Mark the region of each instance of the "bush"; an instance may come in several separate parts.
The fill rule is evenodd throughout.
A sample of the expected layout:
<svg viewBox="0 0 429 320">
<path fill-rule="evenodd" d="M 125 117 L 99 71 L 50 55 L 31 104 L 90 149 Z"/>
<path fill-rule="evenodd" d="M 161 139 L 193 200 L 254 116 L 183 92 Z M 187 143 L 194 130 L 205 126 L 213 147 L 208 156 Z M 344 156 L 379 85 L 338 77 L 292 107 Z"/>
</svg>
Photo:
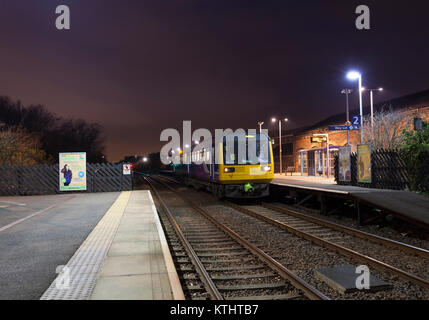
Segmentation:
<svg viewBox="0 0 429 320">
<path fill-rule="evenodd" d="M 403 143 L 400 149 L 402 159 L 403 159 L 406 165 L 410 179 L 410 183 L 412 190 L 425 192 L 429 192 L 429 124 L 427 121 L 423 121 L 423 129 L 419 131 L 405 130 L 402 131 L 402 139 Z"/>
<path fill-rule="evenodd" d="M 37 139 L 18 128 L 0 130 L 0 165 L 34 165 L 43 163 L 47 161 L 46 153 L 38 147 L 38 143 Z"/>
</svg>

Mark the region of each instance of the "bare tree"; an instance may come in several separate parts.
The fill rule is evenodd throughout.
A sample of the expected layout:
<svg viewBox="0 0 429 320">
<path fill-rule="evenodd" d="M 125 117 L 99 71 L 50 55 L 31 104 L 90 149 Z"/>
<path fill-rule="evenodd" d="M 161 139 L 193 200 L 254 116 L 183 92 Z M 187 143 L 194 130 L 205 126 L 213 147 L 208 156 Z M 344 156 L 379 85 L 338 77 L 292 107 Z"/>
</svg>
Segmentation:
<svg viewBox="0 0 429 320">
<path fill-rule="evenodd" d="M 371 143 L 374 150 L 381 149 L 397 149 L 401 143 L 401 133 L 407 124 L 407 121 L 409 117 L 406 113 L 395 111 L 390 108 L 388 110 L 384 109 L 373 113 L 373 125 L 371 125 L 371 116 L 369 115 L 364 117 L 363 122 L 363 134 L 365 143 Z"/>
</svg>

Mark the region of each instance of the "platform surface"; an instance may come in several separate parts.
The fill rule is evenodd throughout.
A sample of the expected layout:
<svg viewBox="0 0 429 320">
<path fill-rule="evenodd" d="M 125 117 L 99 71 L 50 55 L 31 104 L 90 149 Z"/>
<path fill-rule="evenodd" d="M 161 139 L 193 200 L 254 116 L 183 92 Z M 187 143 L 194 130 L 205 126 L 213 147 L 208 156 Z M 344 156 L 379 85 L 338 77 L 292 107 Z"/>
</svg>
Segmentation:
<svg viewBox="0 0 429 320">
<path fill-rule="evenodd" d="M 0 197 L 0 300 L 9 299 L 21 299 L 26 300 L 39 299 L 46 289 L 56 277 L 56 268 L 67 263 L 77 249 L 118 197 L 119 191 L 110 193 L 89 193 L 39 196 Z"/>
<path fill-rule="evenodd" d="M 324 192 L 348 196 L 359 201 L 363 201 L 378 208 L 384 209 L 400 217 L 427 225 L 429 225 L 429 197 L 411 192 L 385 189 L 380 189 L 366 188 L 354 186 L 347 186 L 337 185 L 333 179 L 314 177 L 288 176 L 276 174 L 272 182 L 274 184 L 292 188 L 296 188 L 311 191 Z"/>
<path fill-rule="evenodd" d="M 67 263 L 66 267 L 52 283 L 40 299 L 49 300 L 53 299 L 64 300 L 142 300 L 183 299 L 183 293 L 150 192 L 146 190 L 140 191 L 122 192 L 97 225 Z"/>
<path fill-rule="evenodd" d="M 97 281 L 91 297 L 92 300 L 120 299 L 133 300 L 161 300 L 182 299 L 180 282 L 173 263 L 157 214 L 151 195 L 149 191 L 134 191 L 131 195 L 108 253 L 98 274 Z"/>
</svg>

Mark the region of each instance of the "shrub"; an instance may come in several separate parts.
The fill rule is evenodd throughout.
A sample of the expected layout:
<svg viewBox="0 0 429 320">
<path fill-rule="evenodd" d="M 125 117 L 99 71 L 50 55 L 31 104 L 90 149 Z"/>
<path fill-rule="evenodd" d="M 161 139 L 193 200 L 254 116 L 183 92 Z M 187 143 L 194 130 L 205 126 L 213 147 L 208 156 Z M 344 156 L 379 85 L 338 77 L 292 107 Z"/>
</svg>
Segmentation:
<svg viewBox="0 0 429 320">
<path fill-rule="evenodd" d="M 423 127 L 421 131 L 403 130 L 402 133 L 402 141 L 403 143 L 400 148 L 401 156 L 406 165 L 410 179 L 410 183 L 412 190 L 425 192 L 429 192 L 429 122 L 423 120 Z"/>
</svg>

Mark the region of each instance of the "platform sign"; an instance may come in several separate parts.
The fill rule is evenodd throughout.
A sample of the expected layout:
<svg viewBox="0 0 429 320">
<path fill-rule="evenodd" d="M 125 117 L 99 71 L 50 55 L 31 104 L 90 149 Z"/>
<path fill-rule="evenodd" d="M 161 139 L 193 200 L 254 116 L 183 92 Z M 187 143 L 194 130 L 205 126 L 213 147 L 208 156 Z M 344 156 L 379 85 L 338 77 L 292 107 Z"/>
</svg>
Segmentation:
<svg viewBox="0 0 429 320">
<path fill-rule="evenodd" d="M 360 128 L 360 126 L 352 125 L 331 125 L 333 126 L 328 126 L 328 129 L 331 131 L 340 131 L 355 130 L 359 130 Z"/>
<path fill-rule="evenodd" d="M 357 127 L 357 129 L 360 129 L 361 125 L 361 116 L 359 115 L 357 115 L 352 117 L 352 121 L 351 122 L 352 126 Z"/>
<path fill-rule="evenodd" d="M 371 145 L 369 144 L 362 144 L 357 146 L 358 168 L 358 182 L 367 183 L 371 183 Z"/>
<path fill-rule="evenodd" d="M 361 126 L 361 119 L 360 115 L 357 115 L 352 117 L 352 120 L 350 125 L 336 125 L 328 126 L 328 129 L 331 131 L 339 131 L 356 130 L 360 130 Z"/>
<path fill-rule="evenodd" d="M 83 191 L 87 189 L 86 168 L 86 152 L 74 152 L 70 153 L 59 153 L 59 191 Z"/>
<path fill-rule="evenodd" d="M 123 167 L 123 175 L 130 175 L 131 173 L 131 164 L 127 163 L 129 164 L 125 164 L 124 162 Z"/>
<path fill-rule="evenodd" d="M 346 182 L 351 181 L 351 146 L 342 146 L 344 147 L 339 147 L 339 181 L 341 181 Z"/>
<path fill-rule="evenodd" d="M 325 136 L 318 136 L 314 137 L 311 137 L 311 142 L 314 143 L 318 143 L 327 142 L 327 137 Z"/>
</svg>

